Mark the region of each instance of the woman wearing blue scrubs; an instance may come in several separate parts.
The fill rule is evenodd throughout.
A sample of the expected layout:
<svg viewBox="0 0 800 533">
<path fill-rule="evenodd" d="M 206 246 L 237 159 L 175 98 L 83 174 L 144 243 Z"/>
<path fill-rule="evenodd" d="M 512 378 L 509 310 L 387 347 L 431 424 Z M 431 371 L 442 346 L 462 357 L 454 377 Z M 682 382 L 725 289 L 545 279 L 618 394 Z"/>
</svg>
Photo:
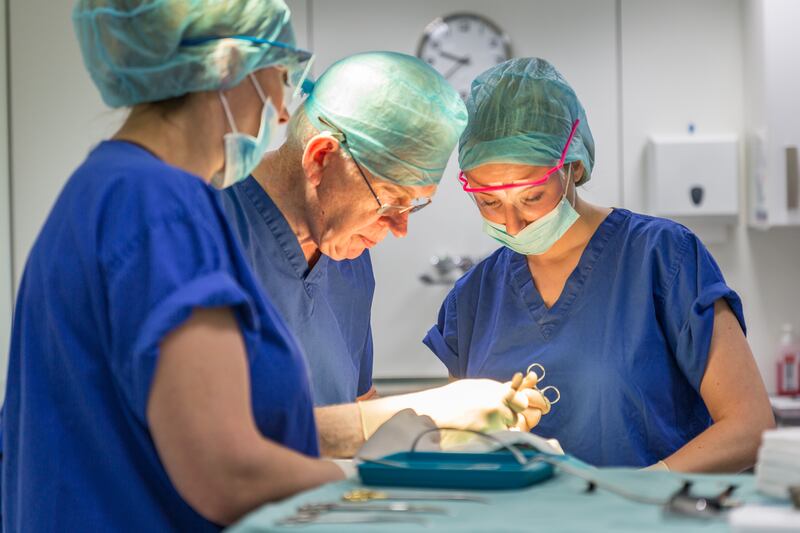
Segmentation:
<svg viewBox="0 0 800 533">
<path fill-rule="evenodd" d="M 560 388 L 560 401 L 535 429 L 539 435 L 558 438 L 566 452 L 595 465 L 669 468 L 684 471 L 738 471 L 754 464 L 761 432 L 774 424 L 768 398 L 746 338 L 741 300 L 726 284 L 714 259 L 695 235 L 677 223 L 617 209 L 594 206 L 582 200 L 575 189 L 590 179 L 594 158 L 594 144 L 584 110 L 567 81 L 545 60 L 521 58 L 502 63 L 475 79 L 468 102 L 469 123 L 459 143 L 462 188 L 472 196 L 484 221 L 485 232 L 504 245 L 459 280 L 441 307 L 438 322 L 423 340 L 455 376 L 507 379 L 536 361 L 546 367 L 546 383 Z"/>
</svg>

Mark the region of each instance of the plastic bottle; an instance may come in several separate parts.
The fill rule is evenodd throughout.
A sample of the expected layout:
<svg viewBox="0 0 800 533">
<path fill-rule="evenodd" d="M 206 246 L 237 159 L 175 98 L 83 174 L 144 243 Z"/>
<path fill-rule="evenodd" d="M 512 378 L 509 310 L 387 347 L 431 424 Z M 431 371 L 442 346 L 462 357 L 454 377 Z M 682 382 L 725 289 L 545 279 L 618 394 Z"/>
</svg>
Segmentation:
<svg viewBox="0 0 800 533">
<path fill-rule="evenodd" d="M 777 390 L 779 395 L 790 396 L 794 396 L 800 394 L 800 377 L 798 374 L 800 371 L 800 347 L 794 338 L 792 326 L 789 324 L 783 324 L 782 333 L 777 363 Z"/>
</svg>

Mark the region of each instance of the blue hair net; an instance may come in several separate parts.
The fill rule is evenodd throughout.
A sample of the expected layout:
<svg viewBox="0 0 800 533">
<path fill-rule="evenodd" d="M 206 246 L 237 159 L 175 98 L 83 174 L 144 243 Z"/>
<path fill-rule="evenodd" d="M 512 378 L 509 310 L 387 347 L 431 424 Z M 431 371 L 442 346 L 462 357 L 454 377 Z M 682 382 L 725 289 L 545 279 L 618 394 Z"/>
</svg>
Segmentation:
<svg viewBox="0 0 800 533">
<path fill-rule="evenodd" d="M 350 56 L 335 63 L 321 75 L 304 104 L 304 110 L 311 124 L 321 131 L 331 131 L 328 123 L 345 135 L 347 146 L 355 159 L 379 178 L 404 186 L 422 186 L 438 184 L 467 119 L 466 109 L 458 94 L 440 74 L 418 58 L 394 52 L 368 52 Z"/>
<path fill-rule="evenodd" d="M 469 123 L 459 142 L 459 163 L 462 170 L 469 170 L 488 163 L 508 163 L 541 166 L 548 166 L 559 160 L 575 119 L 581 119 L 564 162 L 582 161 L 585 172 L 580 184 L 589 181 L 594 162 L 594 142 L 584 110 L 575 93 L 560 73 L 547 61 L 537 58 L 516 58 L 500 64 L 484 72 L 473 81 L 467 104 Z"/>
<path fill-rule="evenodd" d="M 294 80 L 311 54 L 294 47 L 295 40 L 290 20 L 290 12 L 283 0 L 247 0 L 229 1 L 209 0 L 78 0 L 73 12 L 73 21 L 85 64 L 104 101 L 111 107 L 130 106 L 141 103 L 158 101 L 194 92 L 223 89 L 237 85 L 252 71 L 278 64 L 285 65 Z"/>
</svg>

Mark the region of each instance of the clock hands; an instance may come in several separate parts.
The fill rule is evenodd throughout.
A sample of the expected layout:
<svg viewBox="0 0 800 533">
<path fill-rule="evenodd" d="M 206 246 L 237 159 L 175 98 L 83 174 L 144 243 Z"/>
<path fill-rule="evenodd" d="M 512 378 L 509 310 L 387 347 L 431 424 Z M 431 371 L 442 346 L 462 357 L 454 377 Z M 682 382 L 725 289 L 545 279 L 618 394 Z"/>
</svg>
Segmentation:
<svg viewBox="0 0 800 533">
<path fill-rule="evenodd" d="M 460 57 L 440 49 L 439 53 L 441 56 L 453 60 L 455 63 L 450 68 L 444 75 L 445 79 L 449 79 L 456 71 L 462 67 L 471 63 L 469 56 Z"/>
<path fill-rule="evenodd" d="M 454 73 L 466 64 L 467 63 L 456 63 L 443 75 L 445 79 L 449 79 Z"/>
<path fill-rule="evenodd" d="M 470 64 L 470 57 L 462 57 L 456 56 L 443 50 L 440 50 L 439 53 L 441 56 L 455 61 L 460 64 Z"/>
</svg>

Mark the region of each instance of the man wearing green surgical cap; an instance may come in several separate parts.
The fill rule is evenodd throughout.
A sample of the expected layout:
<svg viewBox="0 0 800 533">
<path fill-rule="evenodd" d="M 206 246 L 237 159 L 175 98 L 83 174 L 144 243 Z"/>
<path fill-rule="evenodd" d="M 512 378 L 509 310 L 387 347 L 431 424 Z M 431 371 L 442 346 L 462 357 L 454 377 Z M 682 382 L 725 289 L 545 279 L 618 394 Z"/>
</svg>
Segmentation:
<svg viewBox="0 0 800 533">
<path fill-rule="evenodd" d="M 335 63 L 323 73 L 290 123 L 287 142 L 276 151 L 268 153 L 252 177 L 223 192 L 225 209 L 265 290 L 303 346 L 309 363 L 323 454 L 346 456 L 393 411 L 380 401 L 359 403 L 359 412 L 351 402 L 371 397 L 372 345 L 370 318 L 374 281 L 368 250 L 391 233 L 400 238 L 406 235 L 410 214 L 428 205 L 466 121 L 466 110 L 456 91 L 435 70 L 415 57 L 393 52 L 371 52 L 352 55 Z M 414 405 L 418 411 L 434 415 L 429 401 Z M 475 389 L 471 397 L 480 398 L 483 393 Z M 471 387 L 467 381 L 458 386 Z"/>
<path fill-rule="evenodd" d="M 687 471 L 737 472 L 753 465 L 762 431 L 774 424 L 766 391 L 744 334 L 743 302 L 727 284 L 709 251 L 691 231 L 674 222 L 590 204 L 578 194 L 577 187 L 587 182 L 595 169 L 595 146 L 586 114 L 574 90 L 552 64 L 540 58 L 519 58 L 497 65 L 474 80 L 467 103 L 469 123 L 459 142 L 460 181 L 465 193 L 470 194 L 484 222 L 484 231 L 503 246 L 460 279 L 443 304 L 437 322 L 423 342 L 444 362 L 452 376 L 506 379 L 535 362 L 547 368 L 547 382 L 559 388 L 558 404 L 535 429 L 540 435 L 557 438 L 566 452 L 596 466 L 620 466 Z"/>
<path fill-rule="evenodd" d="M 372 395 L 372 338 L 369 319 L 375 283 L 368 250 L 392 231 L 397 238 L 405 236 L 410 213 L 428 204 L 466 121 L 466 110 L 459 96 L 437 72 L 415 57 L 392 52 L 360 53 L 338 61 L 323 73 L 290 123 L 287 142 L 277 151 L 268 155 L 252 177 L 224 192 L 224 205 L 260 281 L 302 343 L 309 358 L 315 402 L 318 406 L 346 403 Z"/>
</svg>

